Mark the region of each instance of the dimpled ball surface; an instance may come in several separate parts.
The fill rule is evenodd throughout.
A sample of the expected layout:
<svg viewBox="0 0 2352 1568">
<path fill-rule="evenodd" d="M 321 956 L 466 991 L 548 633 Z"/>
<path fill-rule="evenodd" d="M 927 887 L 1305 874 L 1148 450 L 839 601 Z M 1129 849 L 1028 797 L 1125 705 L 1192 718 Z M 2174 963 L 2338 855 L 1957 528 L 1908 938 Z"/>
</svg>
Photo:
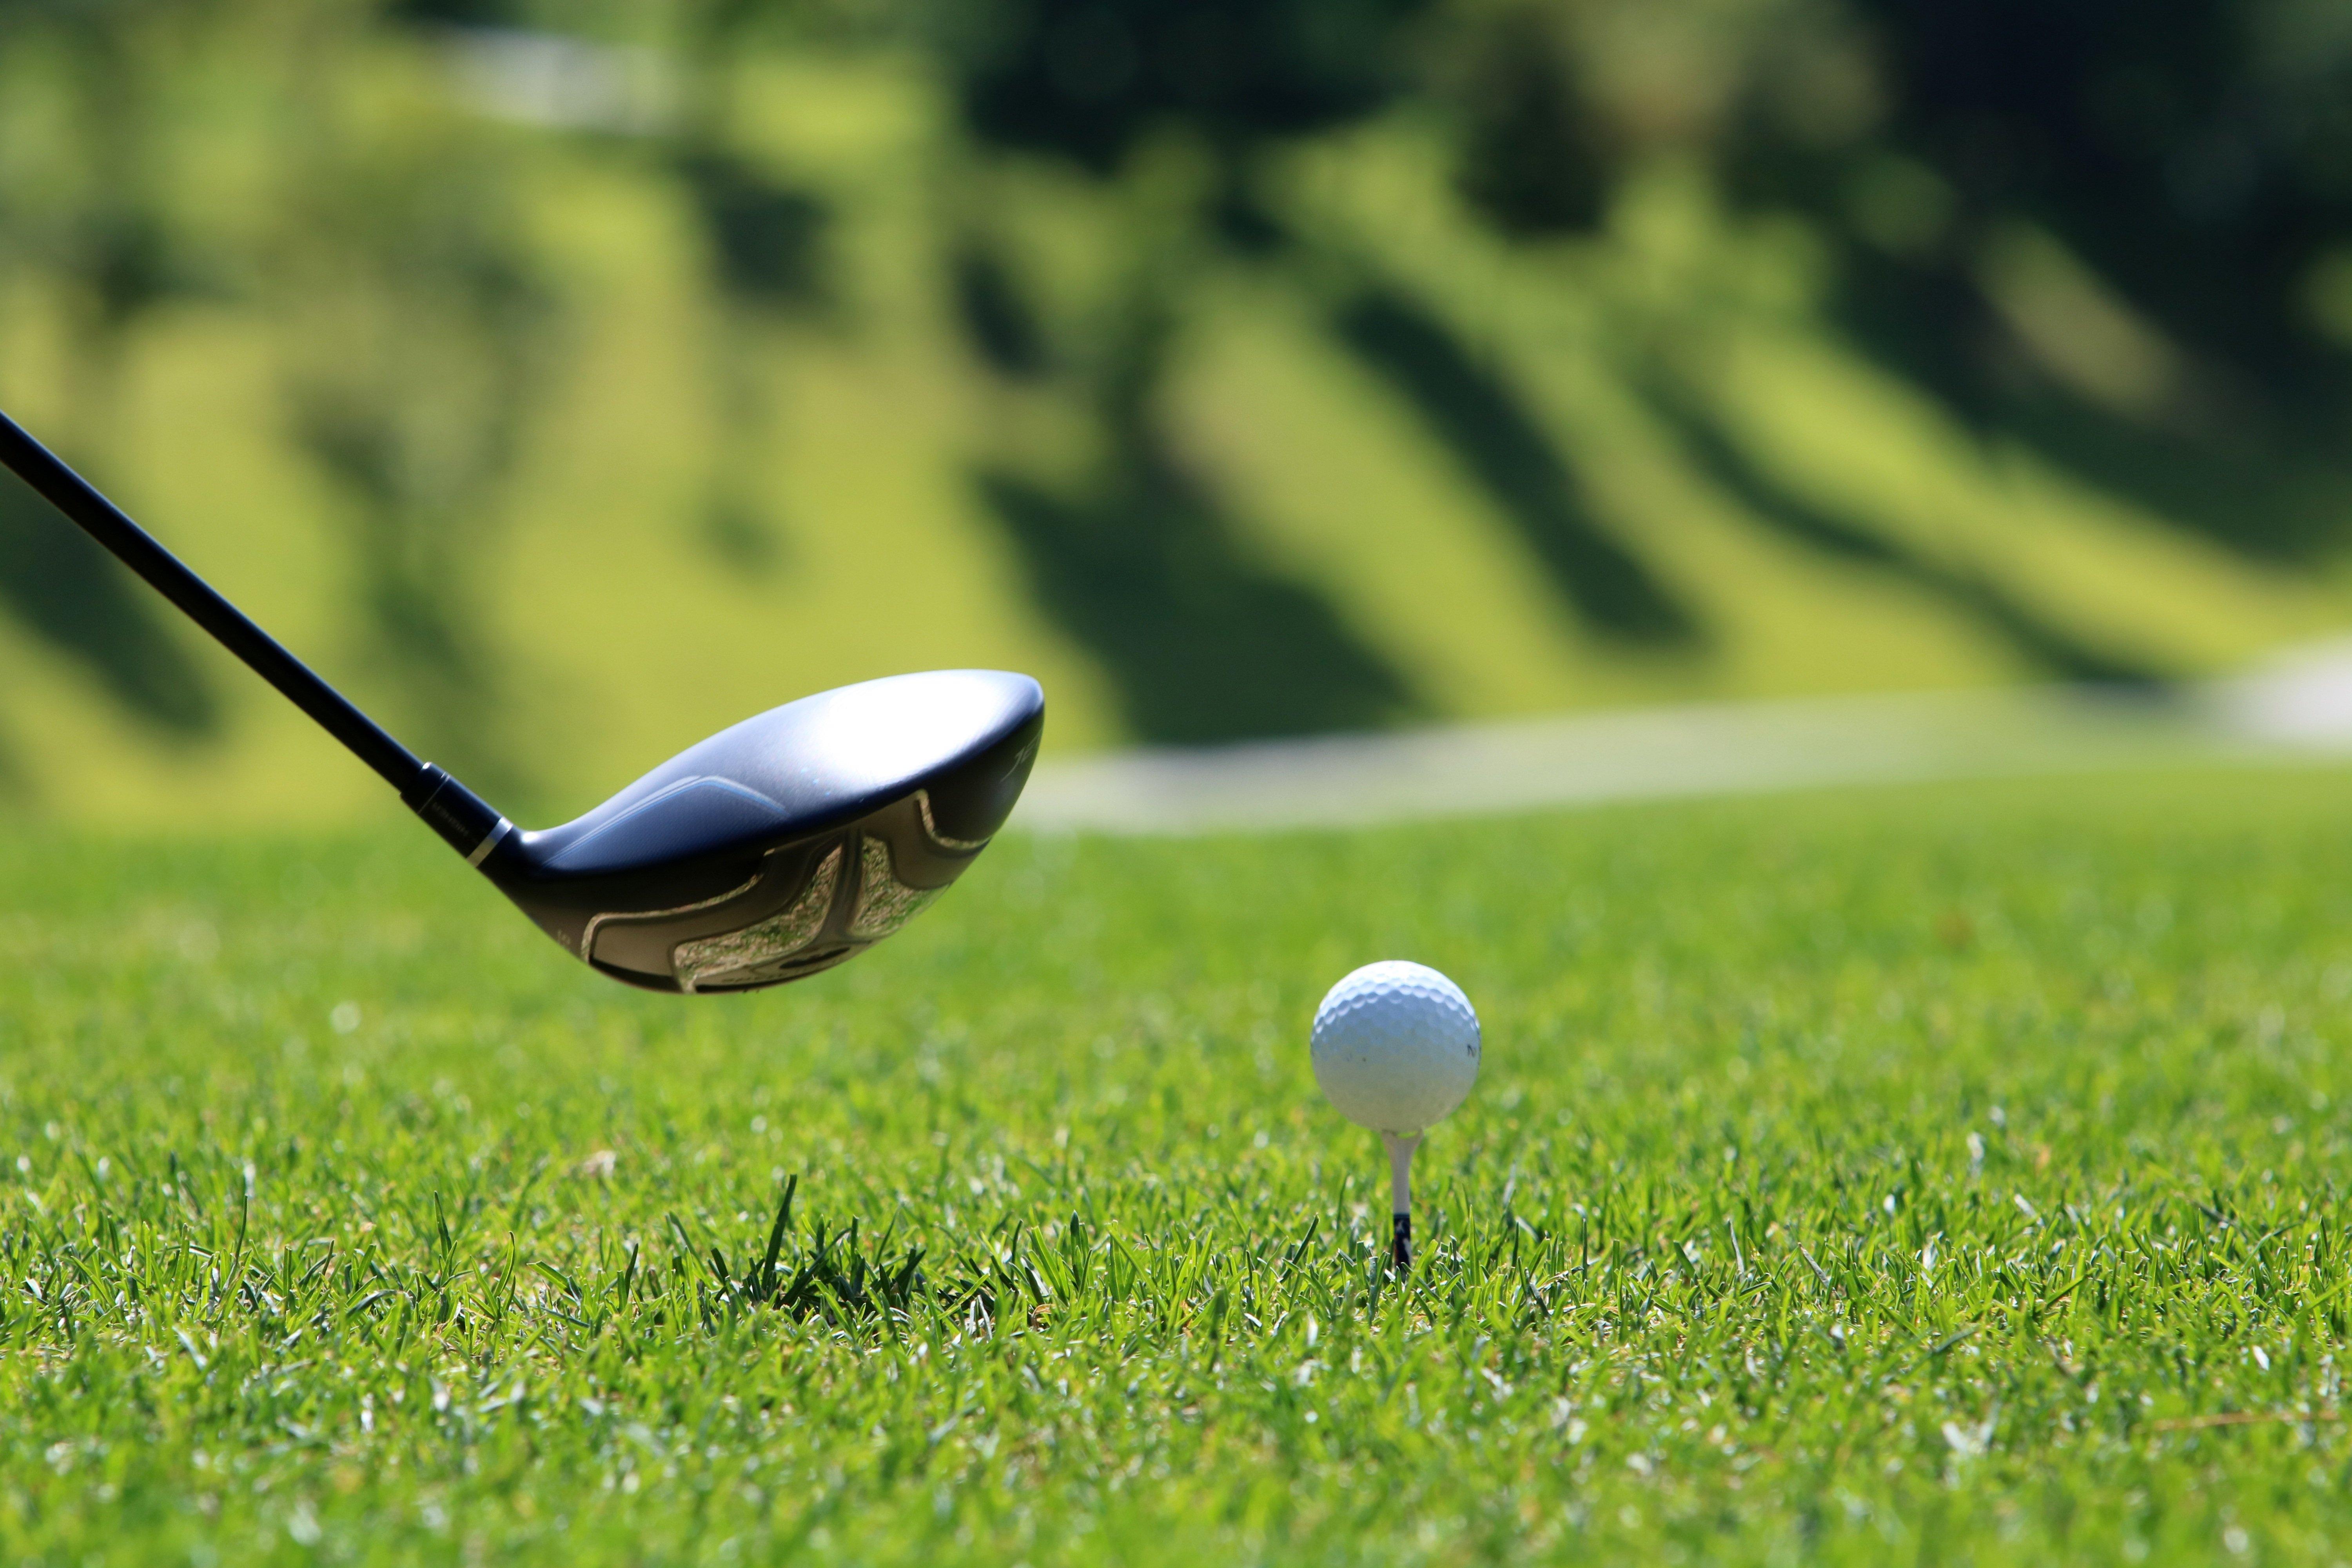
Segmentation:
<svg viewBox="0 0 2352 1568">
<path fill-rule="evenodd" d="M 1453 1110 L 1465 1100 L 1477 1075 L 1481 1048 L 1480 1024 L 1465 993 L 1444 973 L 1416 963 L 1388 961 L 1364 966 L 1347 975 L 1328 993 L 1316 1014 L 1311 1035 L 1312 1065 L 1318 1084 L 1336 1108 L 1350 1121 L 1381 1132 L 1415 1136 Z"/>
</svg>

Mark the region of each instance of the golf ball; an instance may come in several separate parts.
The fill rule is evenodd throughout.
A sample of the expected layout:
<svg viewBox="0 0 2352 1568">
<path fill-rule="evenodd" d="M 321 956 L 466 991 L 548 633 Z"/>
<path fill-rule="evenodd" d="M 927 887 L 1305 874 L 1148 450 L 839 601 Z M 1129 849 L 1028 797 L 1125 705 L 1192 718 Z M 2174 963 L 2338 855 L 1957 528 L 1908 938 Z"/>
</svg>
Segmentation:
<svg viewBox="0 0 2352 1568">
<path fill-rule="evenodd" d="M 1357 969 L 1330 988 L 1316 1014 L 1311 1035 L 1312 1063 L 1317 1081 L 1335 1107 L 1351 1121 L 1381 1132 L 1413 1137 L 1451 1112 L 1467 1096 L 1478 1072 L 1481 1041 L 1478 1019 L 1464 992 L 1442 973 L 1416 963 L 1388 961 Z"/>
</svg>

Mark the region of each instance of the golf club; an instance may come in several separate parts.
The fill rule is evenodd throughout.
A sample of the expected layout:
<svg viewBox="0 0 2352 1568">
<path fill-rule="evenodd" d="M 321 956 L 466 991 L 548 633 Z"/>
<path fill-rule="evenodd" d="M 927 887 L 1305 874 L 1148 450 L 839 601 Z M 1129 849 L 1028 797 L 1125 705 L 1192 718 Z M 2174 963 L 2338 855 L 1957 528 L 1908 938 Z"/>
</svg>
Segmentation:
<svg viewBox="0 0 2352 1568">
<path fill-rule="evenodd" d="M 0 460 L 391 784 L 409 806 L 560 944 L 606 975 L 649 989 L 693 994 L 751 989 L 804 977 L 837 964 L 898 929 L 959 876 L 1007 818 L 1033 764 L 1044 720 L 1042 689 L 1027 676 L 988 670 L 936 671 L 873 680 L 810 696 L 744 721 L 686 751 L 575 820 L 544 831 L 523 831 L 442 769 L 419 758 L 282 647 L 6 416 L 0 413 Z"/>
</svg>

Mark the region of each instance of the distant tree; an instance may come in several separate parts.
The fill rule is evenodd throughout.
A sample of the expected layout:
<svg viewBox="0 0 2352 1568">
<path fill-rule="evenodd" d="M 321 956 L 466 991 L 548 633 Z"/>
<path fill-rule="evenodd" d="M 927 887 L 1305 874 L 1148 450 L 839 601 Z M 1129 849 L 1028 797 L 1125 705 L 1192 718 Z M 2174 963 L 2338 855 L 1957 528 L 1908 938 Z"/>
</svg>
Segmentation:
<svg viewBox="0 0 2352 1568">
<path fill-rule="evenodd" d="M 38 424 L 102 481 L 114 459 L 127 365 L 167 310 L 238 311 L 282 344 L 289 433 L 347 499 L 356 560 L 354 639 L 413 701 L 420 734 L 448 760 L 489 763 L 499 669 L 470 594 L 544 363 L 551 296 L 535 280 L 509 139 L 459 109 L 436 62 L 421 58 L 371 0 L 336 0 L 292 10 L 261 0 L 0 0 L 0 259 L 31 305 L 8 328 L 60 343 L 62 372 Z M 0 491 L 0 602 L 33 630 L 85 659 L 132 712 L 185 736 L 216 724 L 217 703 L 182 650 L 184 632 L 120 569 L 12 484 Z"/>
<path fill-rule="evenodd" d="M 680 113 L 661 140 L 673 175 L 688 198 L 702 245 L 712 317 L 705 352 L 719 426 L 703 520 L 704 541 L 730 565 L 752 572 L 772 568 L 783 552 L 782 529 L 772 512 L 765 447 L 776 417 L 772 390 L 777 342 L 772 328 L 782 320 L 821 317 L 834 302 L 826 248 L 834 213 L 825 196 L 749 153 L 741 118 L 740 79 L 744 59 L 775 45 L 796 8 L 787 0 L 698 0 L 677 12 L 682 70 Z"/>
<path fill-rule="evenodd" d="M 1658 115 L 1641 96 L 1594 92 L 1612 77 L 1610 21 L 1631 15 L 1623 0 L 1578 0 L 1468 11 L 1472 68 L 1454 79 L 1463 190 L 1500 231 L 1523 239 L 1591 232 L 1612 189 L 1664 142 L 1712 163 L 1730 200 L 1748 211 L 1801 215 L 1833 248 L 1836 314 L 1857 343 L 1980 429 L 2002 431 L 2089 479 L 2247 553 L 2294 560 L 2341 542 L 2352 522 L 2352 474 L 2341 456 L 2352 399 L 2352 12 L 2301 0 L 1938 4 L 1915 0 L 1775 0 L 1698 18 L 1711 89 L 1697 115 Z"/>
<path fill-rule="evenodd" d="M 206 8 L 129 0 L 110 6 L 0 0 L 0 273 L 24 296 L 39 300 L 61 374 L 40 410 L 17 409 L 47 442 L 103 484 L 117 457 L 126 364 L 139 332 L 167 306 L 218 289 L 217 236 L 184 197 L 169 125 L 185 106 L 184 65 L 214 28 Z M 114 563 L 13 479 L 0 480 L 0 606 L 24 628 L 79 663 L 131 713 L 174 738 L 197 739 L 217 725 L 218 701 L 187 655 L 175 625 Z"/>
<path fill-rule="evenodd" d="M 1426 89 L 1423 32 L 1444 20 L 1433 0 L 1045 1 L 950 12 L 944 58 L 971 143 L 982 162 L 1044 160 L 1073 172 L 1131 210 L 1115 225 L 1131 254 L 1108 306 L 1082 321 L 1052 320 L 998 212 L 968 202 L 948 277 L 978 356 L 1013 384 L 1074 395 L 1102 426 L 1100 470 L 1049 508 L 1046 487 L 988 464 L 982 490 L 1000 512 L 1049 605 L 1120 675 L 1131 720 L 1145 735 L 1184 740 L 1379 723 L 1418 710 L 1422 699 L 1305 584 L 1284 582 L 1250 559 L 1240 531 L 1165 430 L 1161 380 L 1203 284 L 1226 265 L 1251 268 L 1296 289 L 1340 348 L 1393 387 L 1552 576 L 1565 602 L 1597 636 L 1667 649 L 1691 644 L 1700 630 L 1664 583 L 1596 517 L 1573 470 L 1503 365 L 1460 340 L 1441 310 L 1362 251 L 1342 254 L 1298 229 L 1280 206 L 1277 161 L 1305 142 L 1348 130 Z M 1110 621 L 1083 616 L 1087 602 L 1122 605 Z M 1240 701 L 1243 691 L 1283 693 L 1283 701 Z M 1142 651 L 1183 646 L 1187 658 Z"/>
<path fill-rule="evenodd" d="M 556 300 L 522 227 L 524 179 L 511 133 L 482 124 L 445 100 L 437 79 L 404 81 L 385 67 L 411 96 L 393 114 L 355 111 L 367 99 L 350 79 L 307 79 L 290 87 L 284 111 L 298 131 L 280 163 L 261 256 L 268 298 L 261 307 L 281 330 L 287 422 L 298 447 L 339 489 L 354 549 L 362 647 L 392 679 L 423 742 L 490 784 L 521 784 L 519 758 L 500 743 L 503 659 L 489 637 L 480 595 L 522 439 L 542 398 L 559 338 Z M 355 78 L 371 69 L 365 36 L 350 41 L 345 68 Z"/>
</svg>

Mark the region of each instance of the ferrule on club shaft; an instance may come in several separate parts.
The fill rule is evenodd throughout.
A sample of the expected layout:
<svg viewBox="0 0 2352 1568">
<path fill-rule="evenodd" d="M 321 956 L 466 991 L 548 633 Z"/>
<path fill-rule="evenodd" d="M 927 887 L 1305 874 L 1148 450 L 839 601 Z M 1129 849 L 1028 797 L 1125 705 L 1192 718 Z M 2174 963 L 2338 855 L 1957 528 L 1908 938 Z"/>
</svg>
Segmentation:
<svg viewBox="0 0 2352 1568">
<path fill-rule="evenodd" d="M 403 801 L 473 865 L 478 867 L 500 838 L 512 830 L 512 823 L 437 765 L 425 763 L 413 785 L 403 793 Z"/>
</svg>

